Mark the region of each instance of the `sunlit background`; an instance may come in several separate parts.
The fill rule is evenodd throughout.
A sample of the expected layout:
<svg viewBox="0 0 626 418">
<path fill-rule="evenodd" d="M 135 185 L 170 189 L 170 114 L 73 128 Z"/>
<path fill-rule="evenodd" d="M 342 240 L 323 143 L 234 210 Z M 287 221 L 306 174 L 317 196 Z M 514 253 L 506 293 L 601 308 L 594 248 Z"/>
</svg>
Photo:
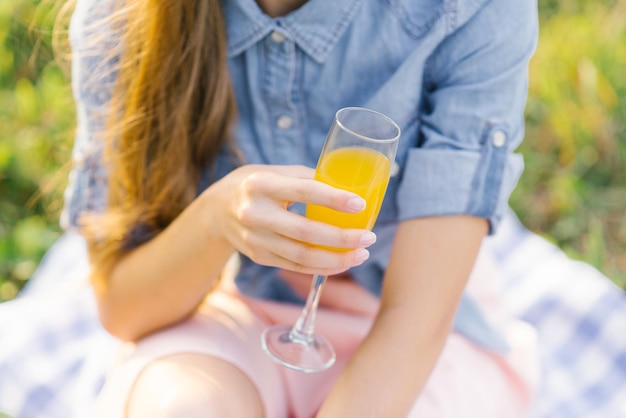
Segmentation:
<svg viewBox="0 0 626 418">
<path fill-rule="evenodd" d="M 526 226 L 556 243 L 574 258 L 585 260 L 599 269 L 621 286 L 626 286 L 626 0 L 540 0 L 541 34 L 538 50 L 532 63 L 526 139 L 520 150 L 525 156 L 527 170 L 511 200 L 512 205 Z M 74 110 L 67 74 L 54 62 L 51 44 L 52 17 L 33 0 L 0 0 L 0 301 L 11 299 L 31 276 L 44 253 L 61 233 L 58 223 L 73 138 Z"/>
</svg>

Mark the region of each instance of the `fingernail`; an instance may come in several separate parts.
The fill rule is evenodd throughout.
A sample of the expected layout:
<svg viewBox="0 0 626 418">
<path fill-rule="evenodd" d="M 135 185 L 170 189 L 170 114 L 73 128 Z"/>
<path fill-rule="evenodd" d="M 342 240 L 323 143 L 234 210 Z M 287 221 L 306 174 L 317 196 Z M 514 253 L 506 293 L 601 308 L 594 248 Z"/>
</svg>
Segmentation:
<svg viewBox="0 0 626 418">
<path fill-rule="evenodd" d="M 360 238 L 360 245 L 363 246 L 367 246 L 371 245 L 376 242 L 377 237 L 375 233 L 371 232 L 367 232 L 363 234 L 362 234 Z"/>
<path fill-rule="evenodd" d="M 351 198 L 348 202 L 348 207 L 352 210 L 357 211 L 361 211 L 366 208 L 366 204 L 365 200 L 359 197 Z"/>
<path fill-rule="evenodd" d="M 358 249 L 355 255 L 355 261 L 359 264 L 363 263 L 365 261 L 369 258 L 370 254 L 369 251 L 368 251 L 364 249 Z"/>
</svg>

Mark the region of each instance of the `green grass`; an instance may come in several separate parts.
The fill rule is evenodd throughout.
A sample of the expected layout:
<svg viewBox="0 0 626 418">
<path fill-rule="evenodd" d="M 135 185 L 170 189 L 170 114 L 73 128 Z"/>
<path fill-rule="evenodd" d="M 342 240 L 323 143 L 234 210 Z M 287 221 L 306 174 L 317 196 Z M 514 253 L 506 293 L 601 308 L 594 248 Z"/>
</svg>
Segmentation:
<svg viewBox="0 0 626 418">
<path fill-rule="evenodd" d="M 60 234 L 58 222 L 62 191 L 64 187 L 70 153 L 74 120 L 74 107 L 67 78 L 52 59 L 50 32 L 50 17 L 44 13 L 36 14 L 36 2 L 29 0 L 3 0 L 0 4 L 0 300 L 11 299 L 32 274 L 37 264 L 44 253 Z M 36 30 L 29 29 L 33 21 Z"/>
<path fill-rule="evenodd" d="M 521 149 L 526 161 L 526 170 L 519 186 L 512 196 L 511 203 L 527 226 L 553 240 L 573 257 L 587 261 L 609 276 L 622 287 L 626 287 L 626 169 L 626 79 L 623 72 L 626 67 L 626 4 L 562 2 L 566 11 L 545 13 L 542 25 L 539 48 L 531 64 L 530 96 L 527 108 L 527 134 Z"/>
<path fill-rule="evenodd" d="M 590 262 L 621 286 L 626 287 L 626 100 L 626 5 L 625 1 L 541 0 L 541 33 L 539 47 L 531 65 L 530 95 L 527 110 L 527 136 L 520 150 L 524 154 L 527 168 L 510 201 L 525 225 L 560 245 L 570 256 Z M 51 20 L 46 13 L 36 13 L 37 0 L 1 0 L 0 5 L 0 301 L 11 299 L 30 277 L 44 253 L 60 234 L 58 223 L 70 154 L 74 123 L 74 107 L 67 78 L 52 59 L 50 35 Z"/>
</svg>

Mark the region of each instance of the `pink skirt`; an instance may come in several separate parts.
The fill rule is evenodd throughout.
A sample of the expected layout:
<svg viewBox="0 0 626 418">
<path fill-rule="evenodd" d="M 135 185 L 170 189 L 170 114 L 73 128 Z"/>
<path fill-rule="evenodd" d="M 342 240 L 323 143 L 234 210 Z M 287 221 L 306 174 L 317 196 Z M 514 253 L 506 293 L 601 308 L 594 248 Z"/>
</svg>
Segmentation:
<svg viewBox="0 0 626 418">
<path fill-rule="evenodd" d="M 198 353 L 220 358 L 236 366 L 247 375 L 260 394 L 267 418 L 308 418 L 313 417 L 331 389 L 336 379 L 367 333 L 373 321 L 373 315 L 357 314 L 341 309 L 321 309 L 317 315 L 316 330 L 332 343 L 337 353 L 337 361 L 329 370 L 319 373 L 307 374 L 287 369 L 275 363 L 262 351 L 260 340 L 264 328 L 276 324 L 294 324 L 302 308 L 293 305 L 252 299 L 238 293 L 230 281 L 224 280 L 221 286 L 210 295 L 194 316 L 184 322 L 154 334 L 135 344 L 124 344 L 120 350 L 119 362 L 109 376 L 98 401 L 97 416 L 104 418 L 121 418 L 125 416 L 127 397 L 141 371 L 154 360 L 181 353 Z M 498 303 L 497 278 L 487 255 L 481 254 L 467 289 L 480 303 L 487 315 L 506 337 L 512 349 L 506 356 L 494 354 L 475 345 L 457 333 L 451 333 L 425 388 L 415 402 L 408 417 L 449 418 L 514 418 L 527 416 L 539 373 L 535 332 L 529 325 L 508 317 L 504 309 Z M 394 382 L 381 382 L 381 387 L 392 388 Z"/>
</svg>

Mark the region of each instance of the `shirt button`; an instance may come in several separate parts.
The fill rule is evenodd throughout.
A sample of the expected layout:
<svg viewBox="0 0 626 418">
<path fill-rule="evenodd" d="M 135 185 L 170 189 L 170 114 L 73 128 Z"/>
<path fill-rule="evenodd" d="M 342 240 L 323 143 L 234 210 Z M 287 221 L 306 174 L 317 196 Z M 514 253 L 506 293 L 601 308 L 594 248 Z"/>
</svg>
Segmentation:
<svg viewBox="0 0 626 418">
<path fill-rule="evenodd" d="M 499 148 L 503 146 L 506 142 L 507 137 L 506 136 L 505 132 L 501 131 L 502 130 L 498 130 L 493 133 L 492 140 L 493 145 L 497 148 Z"/>
<path fill-rule="evenodd" d="M 394 177 L 395 176 L 399 173 L 400 169 L 400 168 L 399 164 L 395 161 L 392 162 L 390 169 L 390 177 Z"/>
<path fill-rule="evenodd" d="M 285 39 L 286 38 L 284 34 L 280 32 L 276 31 L 273 31 L 270 36 L 271 40 L 275 43 L 278 44 L 282 43 Z"/>
<path fill-rule="evenodd" d="M 286 130 L 292 127 L 293 123 L 293 119 L 290 116 L 284 115 L 278 118 L 276 123 L 278 128 L 284 130 Z"/>
</svg>

